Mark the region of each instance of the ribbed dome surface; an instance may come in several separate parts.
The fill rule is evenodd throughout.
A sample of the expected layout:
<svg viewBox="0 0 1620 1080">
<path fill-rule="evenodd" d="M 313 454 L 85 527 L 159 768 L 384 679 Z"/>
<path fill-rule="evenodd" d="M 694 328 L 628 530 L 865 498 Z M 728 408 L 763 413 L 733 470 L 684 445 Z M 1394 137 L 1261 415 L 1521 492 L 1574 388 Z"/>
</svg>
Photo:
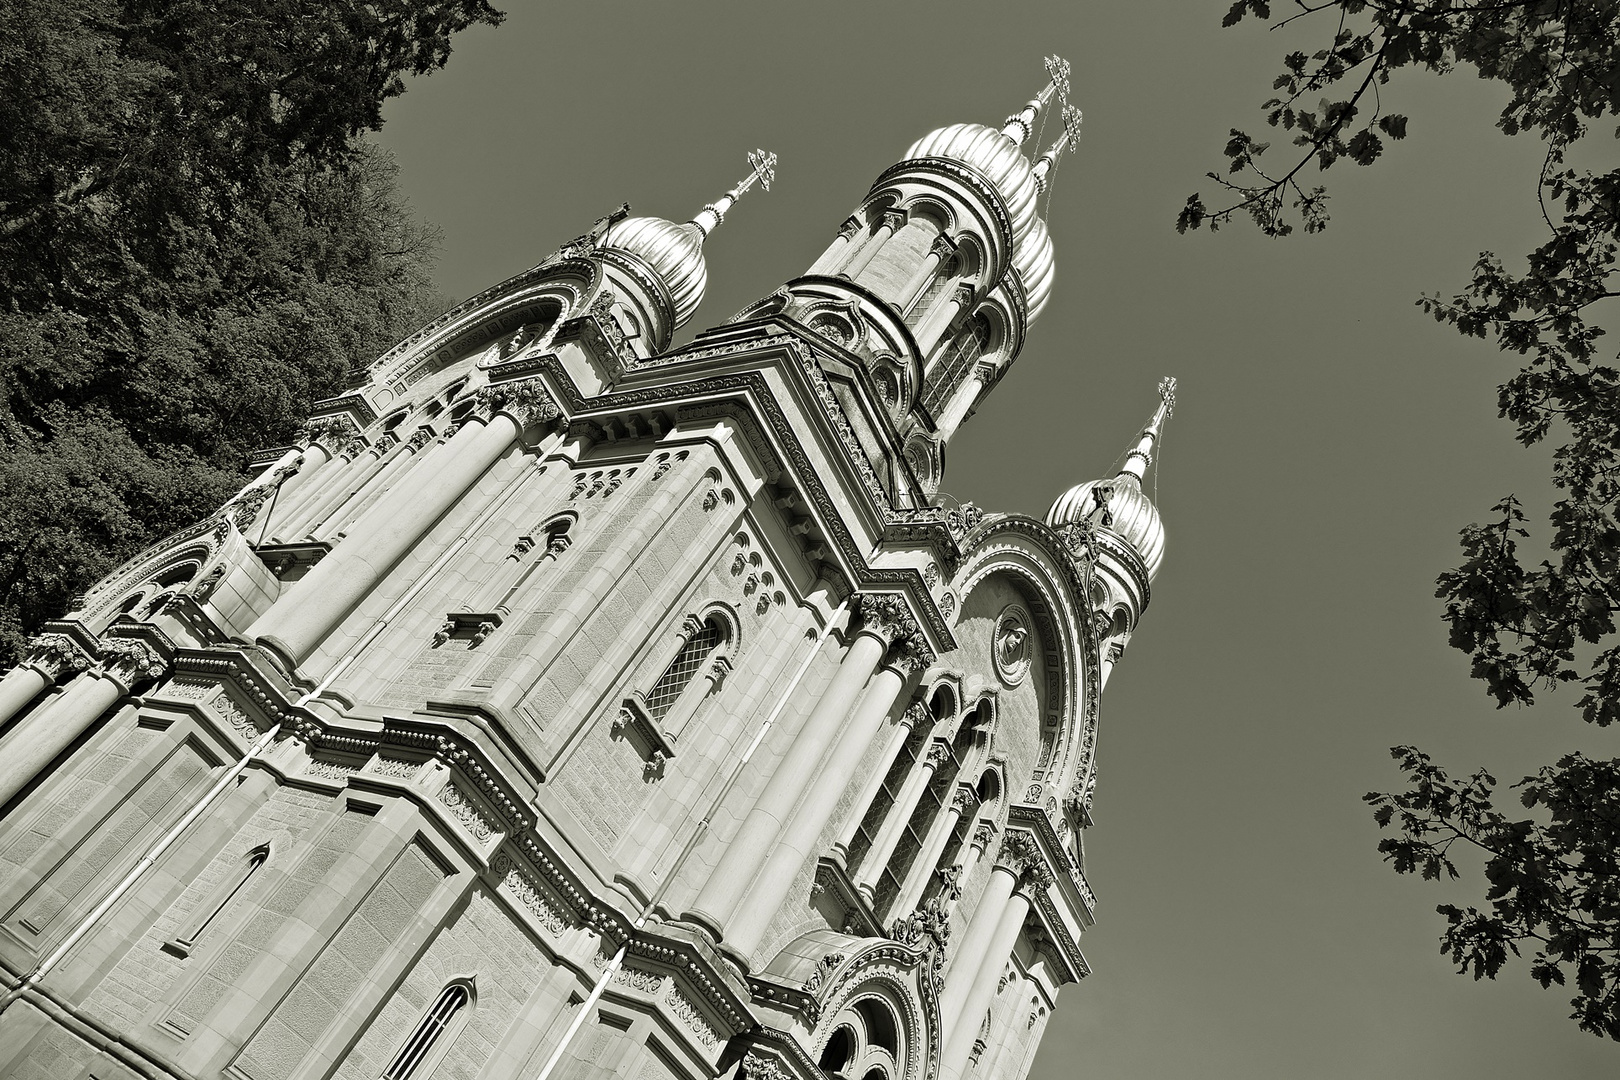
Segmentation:
<svg viewBox="0 0 1620 1080">
<path fill-rule="evenodd" d="M 977 124 L 956 124 L 931 132 L 912 145 L 905 155 L 906 159 L 937 157 L 958 161 L 973 167 L 990 180 L 1002 197 L 1011 221 L 1015 248 L 1021 244 L 1036 219 L 1036 198 L 1038 193 L 1031 164 L 1020 147 L 998 130 Z"/>
<path fill-rule="evenodd" d="M 668 289 L 675 307 L 675 326 L 679 327 L 689 320 L 702 300 L 706 285 L 707 273 L 702 244 L 705 235 L 692 223 L 678 225 L 660 218 L 636 217 L 622 220 L 611 226 L 603 238 L 602 245 L 632 254 L 645 261 Z"/>
<path fill-rule="evenodd" d="M 1036 218 L 1029 234 L 1014 253 L 1014 265 L 1025 288 L 1028 306 L 1028 321 L 1032 324 L 1050 298 L 1055 272 L 1055 259 L 1053 245 L 1047 228 L 1041 219 Z"/>
<path fill-rule="evenodd" d="M 1135 476 L 1125 473 L 1111 480 L 1092 480 L 1071 488 L 1055 501 L 1047 517 L 1047 523 L 1056 526 L 1078 521 L 1094 509 L 1093 490 L 1100 484 L 1112 484 L 1113 492 L 1107 504 L 1113 520 L 1110 530 L 1131 545 L 1145 562 L 1150 580 L 1155 577 L 1163 562 L 1165 546 L 1165 534 L 1158 510 L 1141 488 Z"/>
</svg>

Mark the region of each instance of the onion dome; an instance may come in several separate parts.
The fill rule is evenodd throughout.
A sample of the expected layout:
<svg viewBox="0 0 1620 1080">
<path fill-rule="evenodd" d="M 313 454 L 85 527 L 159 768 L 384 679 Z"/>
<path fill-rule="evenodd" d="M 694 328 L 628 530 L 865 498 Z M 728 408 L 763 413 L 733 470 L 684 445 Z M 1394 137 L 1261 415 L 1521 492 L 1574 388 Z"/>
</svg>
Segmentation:
<svg viewBox="0 0 1620 1080">
<path fill-rule="evenodd" d="M 1092 480 L 1069 489 L 1055 501 L 1047 516 L 1047 523 L 1055 527 L 1087 520 L 1101 507 L 1106 507 L 1106 516 L 1097 522 L 1131 546 L 1144 561 L 1150 581 L 1162 566 L 1165 547 L 1165 534 L 1158 510 L 1141 486 L 1147 467 L 1153 462 L 1153 451 L 1160 439 L 1163 426 L 1173 410 L 1176 381 L 1166 377 L 1159 385 L 1161 401 L 1149 423 L 1143 429 L 1134 447 L 1128 451 L 1123 467 L 1112 480 Z"/>
<path fill-rule="evenodd" d="M 1064 103 L 1062 110 L 1064 132 L 1033 165 L 1021 147 L 1034 131 L 1035 121 L 1054 95 L 1067 99 L 1069 64 L 1054 56 L 1046 59 L 1049 84 L 1000 130 L 977 124 L 955 124 L 933 131 L 909 147 L 905 159 L 944 158 L 970 166 L 987 178 L 1002 198 L 1012 226 L 1012 265 L 1017 269 L 1028 299 L 1028 318 L 1032 323 L 1050 297 L 1055 266 L 1052 242 L 1047 229 L 1037 212 L 1037 198 L 1049 188 L 1049 177 L 1061 153 L 1078 142 L 1079 111 Z"/>
<path fill-rule="evenodd" d="M 912 145 L 905 154 L 905 159 L 942 158 L 968 165 L 984 175 L 1000 194 L 1012 224 L 1012 238 L 1016 248 L 1027 234 L 1036 218 L 1036 197 L 1038 193 L 1031 164 L 1017 142 L 1002 131 L 979 124 L 954 124 L 929 133 Z M 1010 123 L 1015 132 L 1022 129 Z"/>
<path fill-rule="evenodd" d="M 692 317 L 703 297 L 707 281 L 707 271 L 702 242 L 723 221 L 725 212 L 757 181 L 767 192 L 774 177 L 775 155 L 758 149 L 748 155 L 751 171 L 741 182 L 716 202 L 708 205 L 691 221 L 678 225 L 662 218 L 644 217 L 628 218 L 614 223 L 603 236 L 601 245 L 636 257 L 645 263 L 667 290 L 674 308 L 674 327 L 678 328 Z"/>
<path fill-rule="evenodd" d="M 1050 298 L 1055 273 L 1055 259 L 1052 241 L 1044 222 L 1037 218 L 1025 243 L 1015 251 L 1014 266 L 1025 289 L 1028 307 L 1028 319 L 1032 324 Z"/>
</svg>

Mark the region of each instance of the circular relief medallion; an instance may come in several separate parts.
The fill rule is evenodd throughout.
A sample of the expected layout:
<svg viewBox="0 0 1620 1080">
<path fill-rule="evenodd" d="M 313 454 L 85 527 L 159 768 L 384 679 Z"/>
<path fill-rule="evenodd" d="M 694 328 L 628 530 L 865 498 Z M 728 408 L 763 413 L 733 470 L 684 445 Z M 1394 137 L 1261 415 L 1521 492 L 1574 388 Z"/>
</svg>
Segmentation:
<svg viewBox="0 0 1620 1080">
<path fill-rule="evenodd" d="M 1033 647 L 1031 627 L 1032 620 L 1028 612 L 1020 605 L 1010 605 L 1001 612 L 996 621 L 992 647 L 993 664 L 1000 679 L 1010 687 L 1021 683 L 1028 673 Z"/>
</svg>

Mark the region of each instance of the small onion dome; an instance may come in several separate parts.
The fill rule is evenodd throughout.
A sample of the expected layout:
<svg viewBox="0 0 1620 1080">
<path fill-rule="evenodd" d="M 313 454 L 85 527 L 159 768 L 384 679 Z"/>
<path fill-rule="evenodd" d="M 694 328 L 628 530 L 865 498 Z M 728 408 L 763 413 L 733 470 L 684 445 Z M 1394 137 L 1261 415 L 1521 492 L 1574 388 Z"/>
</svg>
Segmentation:
<svg viewBox="0 0 1620 1080">
<path fill-rule="evenodd" d="M 1092 480 L 1071 488 L 1055 501 L 1047 516 L 1047 523 L 1055 527 L 1085 520 L 1097 511 L 1099 493 L 1108 513 L 1108 529 L 1132 546 L 1146 565 L 1150 581 L 1164 562 L 1165 534 L 1158 510 L 1141 488 L 1141 483 L 1175 401 L 1175 379 L 1166 377 L 1159 384 L 1161 400 L 1154 414 L 1127 455 L 1122 468 L 1112 480 Z"/>
<path fill-rule="evenodd" d="M 992 183 L 1001 197 L 1011 221 L 1015 249 L 1021 245 L 1036 219 L 1036 197 L 1038 193 L 1031 163 L 1017 143 L 1001 131 L 978 124 L 955 124 L 933 131 L 912 145 L 905 155 L 906 160 L 934 157 L 957 161 L 976 169 Z"/>
<path fill-rule="evenodd" d="M 703 251 L 704 232 L 694 223 L 676 224 L 662 218 L 636 217 L 622 220 L 612 225 L 602 239 L 602 245 L 636 256 L 648 266 L 668 290 L 674 306 L 674 327 L 678 328 L 692 317 L 703 297 L 707 279 L 707 271 Z"/>
<path fill-rule="evenodd" d="M 1041 219 L 1036 218 L 1029 234 L 1023 244 L 1014 252 L 1014 266 L 1025 289 L 1028 307 L 1028 321 L 1032 324 L 1050 298 L 1055 272 L 1055 259 L 1053 245 L 1047 228 Z"/>
<path fill-rule="evenodd" d="M 1113 480 L 1092 480 L 1071 488 L 1057 499 L 1047 516 L 1047 523 L 1054 527 L 1082 520 L 1096 510 L 1095 489 L 1101 486 L 1112 491 L 1104 500 L 1112 519 L 1109 530 L 1128 543 L 1141 557 L 1147 568 L 1150 580 L 1155 577 L 1163 562 L 1165 547 L 1165 531 L 1157 509 L 1134 475 L 1123 473 Z"/>
</svg>

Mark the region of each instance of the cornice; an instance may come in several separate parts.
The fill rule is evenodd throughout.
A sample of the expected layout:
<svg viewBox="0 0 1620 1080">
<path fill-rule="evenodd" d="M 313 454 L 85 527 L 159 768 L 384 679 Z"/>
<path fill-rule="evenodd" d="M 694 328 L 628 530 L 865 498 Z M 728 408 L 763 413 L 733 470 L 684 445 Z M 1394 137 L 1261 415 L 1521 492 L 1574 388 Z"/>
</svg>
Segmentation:
<svg viewBox="0 0 1620 1080">
<path fill-rule="evenodd" d="M 561 396 L 564 414 L 580 419 L 617 411 L 643 411 L 654 406 L 669 408 L 734 396 L 757 414 L 779 458 L 792 470 L 796 481 L 820 515 L 818 522 L 844 559 L 843 569 L 857 591 L 905 591 L 916 597 L 933 647 L 941 653 L 955 649 L 955 639 L 919 571 L 911 568 L 879 569 L 867 565 L 867 554 L 857 542 L 763 374 L 758 370 L 724 373 L 670 384 L 614 390 L 587 399 L 580 395 L 555 354 L 540 354 L 491 369 L 492 380 L 499 371 L 503 378 L 544 372 Z M 700 351 L 698 355 L 723 355 L 779 349 L 797 361 L 787 367 L 803 374 L 814 391 L 820 367 L 804 353 L 795 335 L 783 334 L 734 342 Z M 893 512 L 869 465 L 862 474 L 863 483 L 881 512 Z M 943 509 L 929 508 L 939 521 L 939 537 L 948 542 Z M 954 547 L 945 547 L 941 561 L 954 557 Z M 829 389 L 817 398 L 837 404 Z M 843 440 L 844 432 L 835 425 L 834 432 Z"/>
</svg>

